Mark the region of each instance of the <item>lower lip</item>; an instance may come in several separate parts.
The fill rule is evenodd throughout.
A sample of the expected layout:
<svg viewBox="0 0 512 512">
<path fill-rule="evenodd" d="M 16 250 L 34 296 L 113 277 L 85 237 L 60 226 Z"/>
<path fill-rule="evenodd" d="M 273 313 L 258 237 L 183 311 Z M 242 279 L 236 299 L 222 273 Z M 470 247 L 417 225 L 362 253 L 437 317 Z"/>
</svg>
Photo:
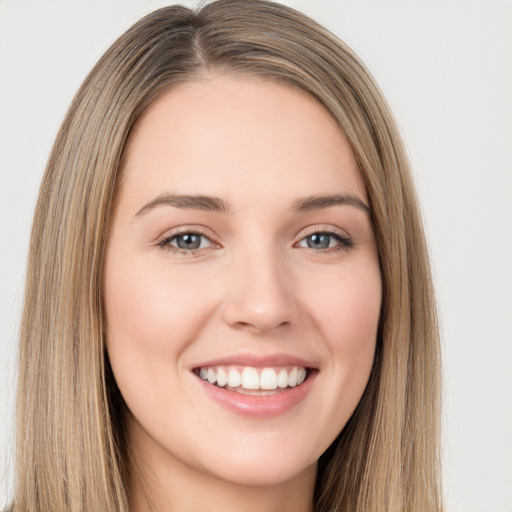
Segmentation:
<svg viewBox="0 0 512 512">
<path fill-rule="evenodd" d="M 292 388 L 286 388 L 285 390 L 272 395 L 261 396 L 251 395 L 247 395 L 215 386 L 197 377 L 198 382 L 211 399 L 230 411 L 243 416 L 251 418 L 262 419 L 276 417 L 285 413 L 296 406 L 305 399 L 312 387 L 316 372 L 312 372 L 302 384 Z"/>
</svg>

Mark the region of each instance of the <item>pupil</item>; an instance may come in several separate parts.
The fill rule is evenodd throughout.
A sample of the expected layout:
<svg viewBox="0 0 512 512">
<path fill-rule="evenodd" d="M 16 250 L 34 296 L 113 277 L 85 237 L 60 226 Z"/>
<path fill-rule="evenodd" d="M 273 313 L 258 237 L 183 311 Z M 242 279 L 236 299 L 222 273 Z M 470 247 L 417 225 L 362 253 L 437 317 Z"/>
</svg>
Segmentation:
<svg viewBox="0 0 512 512">
<path fill-rule="evenodd" d="M 184 249 L 195 249 L 199 248 L 200 244 L 200 235 L 194 234 L 186 234 L 180 235 L 177 239 L 177 244 L 179 248 Z"/>
<path fill-rule="evenodd" d="M 308 246 L 311 248 L 317 248 L 324 249 L 329 247 L 329 235 L 323 234 L 315 234 L 308 237 Z"/>
</svg>

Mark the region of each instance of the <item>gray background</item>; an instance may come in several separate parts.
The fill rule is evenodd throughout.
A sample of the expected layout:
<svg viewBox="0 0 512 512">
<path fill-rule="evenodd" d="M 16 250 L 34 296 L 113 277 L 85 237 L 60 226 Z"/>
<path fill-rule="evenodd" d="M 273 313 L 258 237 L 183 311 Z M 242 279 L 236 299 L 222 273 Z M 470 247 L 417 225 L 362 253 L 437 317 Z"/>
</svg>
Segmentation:
<svg viewBox="0 0 512 512">
<path fill-rule="evenodd" d="M 445 394 L 444 437 L 445 480 L 448 512 L 512 512 L 512 150 L 512 2 L 505 0 L 343 0 L 283 1 L 314 17 L 349 43 L 369 66 L 391 104 L 401 127 L 415 172 L 429 236 L 442 321 Z M 142 15 L 169 2 L 141 0 L 78 1 L 0 0 L 0 465 L 0 507 L 12 493 L 12 417 L 15 383 L 16 343 L 31 218 L 39 184 L 51 145 L 69 102 L 89 69 L 112 41 Z"/>
</svg>

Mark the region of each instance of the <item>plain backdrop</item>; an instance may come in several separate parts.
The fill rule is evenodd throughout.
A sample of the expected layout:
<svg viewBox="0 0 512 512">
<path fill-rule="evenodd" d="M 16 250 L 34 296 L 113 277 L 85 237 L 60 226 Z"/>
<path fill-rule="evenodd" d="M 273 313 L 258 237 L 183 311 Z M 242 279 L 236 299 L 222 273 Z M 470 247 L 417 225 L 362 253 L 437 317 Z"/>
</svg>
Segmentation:
<svg viewBox="0 0 512 512">
<path fill-rule="evenodd" d="M 340 0 L 292 0 L 283 2 L 316 18 L 346 41 L 368 65 L 389 100 L 403 134 L 415 174 L 430 243 L 441 316 L 444 359 L 444 476 L 448 512 L 512 512 L 512 28 L 512 2 L 504 0 Z M 88 71 L 114 39 L 146 12 L 169 3 L 155 0 L 76 1 L 72 0 L 0 0 L 0 507 L 12 494 L 13 420 L 16 362 L 16 344 L 31 219 L 42 172 L 57 130 L 72 97 Z"/>
</svg>

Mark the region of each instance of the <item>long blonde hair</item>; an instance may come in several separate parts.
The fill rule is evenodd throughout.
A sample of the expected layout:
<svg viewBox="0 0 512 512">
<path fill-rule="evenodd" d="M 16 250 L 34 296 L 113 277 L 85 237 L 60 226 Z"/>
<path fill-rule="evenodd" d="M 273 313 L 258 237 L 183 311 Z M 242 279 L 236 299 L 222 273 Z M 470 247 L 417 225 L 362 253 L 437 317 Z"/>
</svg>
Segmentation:
<svg viewBox="0 0 512 512">
<path fill-rule="evenodd" d="M 315 496 L 315 511 L 430 512 L 442 510 L 439 474 L 440 361 L 438 331 L 428 258 L 418 206 L 404 149 L 390 111 L 367 69 L 346 45 L 311 19 L 287 7 L 264 0 L 219 0 L 194 11 L 177 5 L 160 9 L 140 20 L 114 43 L 87 77 L 73 101 L 57 137 L 42 183 L 32 231 L 20 344 L 17 413 L 17 467 L 14 509 L 20 512 L 128 511 L 126 461 L 128 456 L 122 418 L 122 400 L 111 373 L 105 350 L 105 323 L 102 299 L 102 267 L 111 209 L 119 181 L 118 171 L 129 132 L 146 107 L 166 90 L 213 70 L 233 74 L 253 75 L 286 82 L 311 94 L 332 114 L 347 137 L 366 184 L 378 246 L 383 286 L 383 300 L 374 366 L 364 396 L 345 428 L 320 460 Z"/>
</svg>

